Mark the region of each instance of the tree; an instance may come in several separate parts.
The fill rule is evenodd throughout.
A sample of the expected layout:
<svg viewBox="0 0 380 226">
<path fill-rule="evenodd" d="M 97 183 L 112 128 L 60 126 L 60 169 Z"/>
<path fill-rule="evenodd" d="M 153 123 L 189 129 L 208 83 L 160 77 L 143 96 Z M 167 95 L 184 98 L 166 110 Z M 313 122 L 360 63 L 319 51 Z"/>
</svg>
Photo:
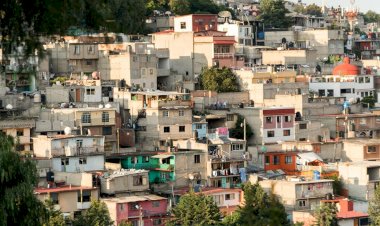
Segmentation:
<svg viewBox="0 0 380 226">
<path fill-rule="evenodd" d="M 322 203 L 315 213 L 316 221 L 316 226 L 336 226 L 338 225 L 337 220 L 337 208 L 335 204 L 336 203 L 327 202 L 329 203 Z"/>
<path fill-rule="evenodd" d="M 234 212 L 230 215 L 224 217 L 222 221 L 222 225 L 229 226 L 243 226 L 239 224 L 239 220 L 241 216 L 239 211 L 236 211 Z"/>
<path fill-rule="evenodd" d="M 230 130 L 230 137 L 231 137 L 239 139 L 244 139 L 244 117 L 239 114 L 238 117 L 237 122 L 236 120 L 235 128 Z M 249 124 L 247 122 L 246 124 L 246 138 L 248 139 L 253 136 L 253 133 L 251 128 Z"/>
<path fill-rule="evenodd" d="M 90 208 L 85 211 L 83 215 L 79 216 L 79 218 L 78 219 L 74 221 L 74 225 L 81 226 L 85 225 L 104 226 L 108 226 L 113 225 L 113 222 L 110 217 L 108 209 L 105 203 L 100 201 L 92 201 L 91 204 Z"/>
<path fill-rule="evenodd" d="M 224 67 L 225 68 L 219 69 L 221 68 L 211 67 L 213 68 L 203 69 L 200 76 L 200 80 L 201 86 L 203 89 L 220 92 L 235 92 L 239 91 L 239 85 L 238 80 L 235 74 L 229 69 Z"/>
<path fill-rule="evenodd" d="M 258 19 L 262 19 L 266 27 L 279 28 L 288 28 L 291 24 L 291 18 L 285 15 L 290 12 L 285 8 L 285 4 L 283 0 L 261 0 L 260 3 L 260 7 L 261 13 Z"/>
<path fill-rule="evenodd" d="M 379 186 L 375 189 L 374 196 L 369 202 L 369 208 L 368 210 L 369 216 L 373 225 L 380 225 L 380 186 Z"/>
<path fill-rule="evenodd" d="M 314 4 L 310 4 L 306 6 L 305 11 L 306 9 L 306 14 L 317 16 L 319 17 L 322 16 L 322 12 L 321 7 L 320 7 L 317 5 L 313 3 Z"/>
<path fill-rule="evenodd" d="M 337 177 L 339 176 L 334 175 L 334 176 L 325 177 L 325 179 L 329 179 L 334 180 L 333 185 L 333 193 L 336 195 L 340 195 L 342 194 L 343 186 L 341 179 L 341 178 Z"/>
<path fill-rule="evenodd" d="M 379 14 L 374 11 L 371 10 L 367 11 L 363 16 L 365 24 L 366 23 L 375 23 L 380 21 L 380 14 Z"/>
<path fill-rule="evenodd" d="M 261 186 L 257 183 L 253 185 L 250 183 L 245 183 L 243 187 L 245 202 L 245 206 L 238 210 L 240 213 L 240 218 L 238 222 L 241 225 L 245 225 L 260 226 L 264 225 L 271 226 L 284 225 L 282 226 L 290 225 L 289 221 L 288 221 L 284 206 L 280 203 L 276 196 L 272 193 L 269 195 L 263 190 Z"/>
<path fill-rule="evenodd" d="M 65 226 L 66 224 L 66 223 L 61 211 L 55 209 L 52 200 L 48 199 L 50 200 L 46 200 L 45 203 L 48 213 L 48 219 L 46 224 L 43 225 L 46 226 L 52 226 L 50 225 L 59 226 Z"/>
<path fill-rule="evenodd" d="M 182 15 L 189 14 L 190 12 L 190 2 L 187 0 L 170 0 L 170 2 L 169 4 L 171 9 L 174 13 L 178 15 Z"/>
<path fill-rule="evenodd" d="M 219 209 L 211 196 L 207 196 L 202 193 L 197 194 L 192 191 L 181 197 L 178 204 L 173 208 L 172 212 L 174 219 L 168 225 L 175 225 L 190 226 L 195 225 L 199 226 L 204 225 L 219 225 L 221 216 Z"/>
<path fill-rule="evenodd" d="M 35 164 L 29 157 L 21 158 L 14 150 L 14 140 L 12 137 L 0 132 L 0 211 L 0 225 L 40 225 L 46 222 L 47 216 L 45 207 L 42 202 L 39 201 L 34 194 L 34 187 L 37 181 L 37 172 Z"/>
<path fill-rule="evenodd" d="M 366 96 L 368 97 L 364 97 L 361 101 L 363 103 L 368 104 L 366 105 L 370 108 L 373 108 L 376 102 L 376 101 L 375 97 L 371 96 Z"/>
</svg>

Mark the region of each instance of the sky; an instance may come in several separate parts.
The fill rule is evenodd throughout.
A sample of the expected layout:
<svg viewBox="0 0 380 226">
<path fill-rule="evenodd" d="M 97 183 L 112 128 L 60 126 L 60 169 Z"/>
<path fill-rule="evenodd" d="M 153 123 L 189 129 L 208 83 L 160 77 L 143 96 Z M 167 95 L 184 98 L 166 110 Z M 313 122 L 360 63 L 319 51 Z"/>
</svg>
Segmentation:
<svg viewBox="0 0 380 226">
<path fill-rule="evenodd" d="M 355 0 L 355 6 L 357 6 L 361 12 L 367 12 L 368 10 L 372 10 L 378 12 L 376 13 L 380 13 L 380 0 Z M 345 8 L 349 8 L 351 4 L 349 0 L 325 0 L 326 4 L 326 6 L 330 7 L 332 6 L 336 7 L 340 5 L 341 6 Z M 322 5 L 323 0 L 302 0 L 302 2 L 308 4 L 315 3 L 318 5 Z M 293 2 L 297 2 L 297 0 L 292 0 Z"/>
</svg>

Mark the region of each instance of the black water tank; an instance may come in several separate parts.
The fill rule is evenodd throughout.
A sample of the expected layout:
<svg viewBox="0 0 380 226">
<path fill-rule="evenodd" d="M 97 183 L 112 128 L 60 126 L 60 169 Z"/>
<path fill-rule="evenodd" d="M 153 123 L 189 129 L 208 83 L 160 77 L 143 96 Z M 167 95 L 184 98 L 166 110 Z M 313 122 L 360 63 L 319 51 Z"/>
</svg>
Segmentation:
<svg viewBox="0 0 380 226">
<path fill-rule="evenodd" d="M 54 172 L 50 171 L 49 170 L 46 174 L 47 181 L 50 182 L 54 182 Z"/>
</svg>

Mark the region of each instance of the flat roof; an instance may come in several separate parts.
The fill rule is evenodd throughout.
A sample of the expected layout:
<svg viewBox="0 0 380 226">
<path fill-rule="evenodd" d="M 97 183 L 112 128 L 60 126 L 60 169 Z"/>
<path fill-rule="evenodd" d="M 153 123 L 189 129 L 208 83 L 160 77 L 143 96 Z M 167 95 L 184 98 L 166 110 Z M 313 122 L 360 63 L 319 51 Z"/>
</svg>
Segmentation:
<svg viewBox="0 0 380 226">
<path fill-rule="evenodd" d="M 155 96 L 166 95 L 190 95 L 190 93 L 183 93 L 171 91 L 164 91 L 156 90 L 154 91 L 133 91 L 129 92 L 132 94 L 147 95 Z"/>
<path fill-rule="evenodd" d="M 76 186 L 64 185 L 66 186 L 57 187 L 53 188 L 39 187 L 34 190 L 37 194 L 53 193 L 60 192 L 78 191 L 80 190 L 96 190 L 97 188 L 92 187 L 80 186 Z"/>
<path fill-rule="evenodd" d="M 166 200 L 167 198 L 156 195 L 150 194 L 149 195 L 133 196 L 128 196 L 112 198 L 104 199 L 102 200 L 105 201 L 119 203 L 125 203 L 136 202 L 149 201 L 153 201 Z"/>
<path fill-rule="evenodd" d="M 356 138 L 354 139 L 343 139 L 342 142 L 345 143 L 353 143 L 365 145 L 369 145 L 380 144 L 380 139 L 368 138 L 359 138 L 361 139 Z"/>
</svg>

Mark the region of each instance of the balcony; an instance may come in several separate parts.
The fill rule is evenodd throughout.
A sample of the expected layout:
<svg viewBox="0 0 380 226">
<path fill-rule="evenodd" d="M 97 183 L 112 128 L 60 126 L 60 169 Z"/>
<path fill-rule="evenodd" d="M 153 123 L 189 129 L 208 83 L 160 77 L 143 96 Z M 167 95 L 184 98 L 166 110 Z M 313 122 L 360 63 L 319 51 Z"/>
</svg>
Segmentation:
<svg viewBox="0 0 380 226">
<path fill-rule="evenodd" d="M 151 107 L 154 108 L 159 108 L 182 107 L 191 107 L 191 101 L 187 100 L 161 100 L 157 101 L 152 101 L 152 103 Z"/>
<path fill-rule="evenodd" d="M 158 77 L 165 76 L 169 76 L 170 74 L 170 69 L 160 69 L 160 67 L 157 71 L 157 75 Z"/>
<path fill-rule="evenodd" d="M 87 147 L 79 147 L 81 148 L 74 147 L 70 147 L 57 149 L 53 149 L 51 150 L 51 154 L 53 157 L 66 156 L 75 156 L 90 155 L 103 154 L 104 152 L 104 146 L 100 146 L 96 145 L 97 146 Z"/>
<path fill-rule="evenodd" d="M 234 57 L 234 53 L 214 53 L 214 59 L 221 59 L 228 58 L 232 58 Z"/>
<path fill-rule="evenodd" d="M 169 49 L 156 49 L 156 54 L 157 58 L 169 58 Z"/>
<path fill-rule="evenodd" d="M 157 170 L 170 171 L 174 171 L 175 167 L 174 164 L 162 164 L 144 163 L 137 163 L 135 164 L 131 164 L 127 167 L 130 168 L 140 169 L 153 170 Z"/>
</svg>

